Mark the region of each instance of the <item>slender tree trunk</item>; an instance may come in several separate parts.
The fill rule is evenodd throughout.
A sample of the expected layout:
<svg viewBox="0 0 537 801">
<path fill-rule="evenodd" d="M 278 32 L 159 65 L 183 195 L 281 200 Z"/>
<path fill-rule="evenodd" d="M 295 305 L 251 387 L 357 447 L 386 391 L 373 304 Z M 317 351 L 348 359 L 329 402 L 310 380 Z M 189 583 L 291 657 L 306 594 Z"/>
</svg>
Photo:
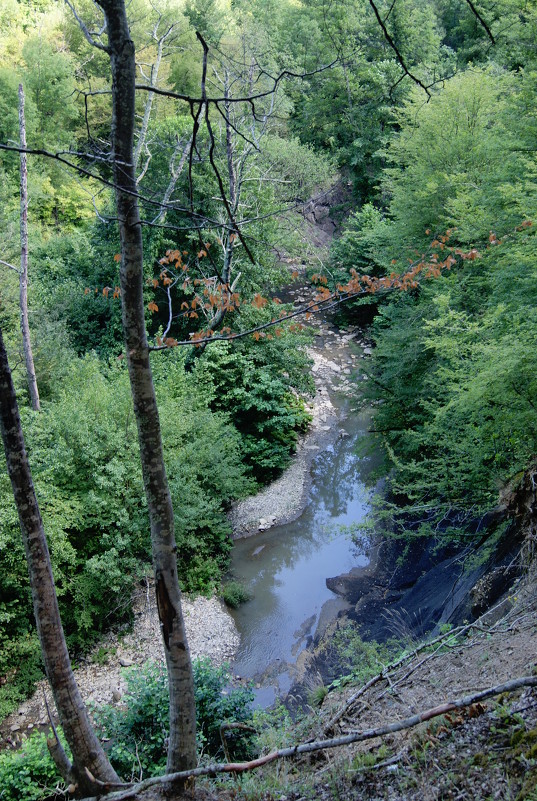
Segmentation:
<svg viewBox="0 0 537 801">
<path fill-rule="evenodd" d="M 94 731 L 74 678 L 59 613 L 48 549 L 42 521 L 34 489 L 25 447 L 17 402 L 1 331 L 0 332 L 0 426 L 8 468 L 21 528 L 30 578 L 35 617 L 47 676 L 51 685 L 62 728 L 72 752 L 73 762 L 71 776 L 63 776 L 78 785 L 78 791 L 84 794 L 95 793 L 95 784 L 86 776 L 85 768 L 89 769 L 94 777 L 104 782 L 119 782 L 118 777 L 110 764 Z"/>
<path fill-rule="evenodd" d="M 182 611 L 177 569 L 173 511 L 164 463 L 159 418 L 149 358 L 143 295 L 143 251 L 133 155 L 133 143 L 135 120 L 135 49 L 131 39 L 123 0 L 97 0 L 105 12 L 112 72 L 113 123 L 112 134 L 117 213 L 121 244 L 121 287 L 123 322 L 127 360 L 139 439 L 143 475 L 150 520 L 157 601 L 167 663 L 170 695 L 170 730 L 167 767 L 168 772 L 187 770 L 197 764 L 193 676 Z"/>
<path fill-rule="evenodd" d="M 20 156 L 20 230 L 21 252 L 21 267 L 19 276 L 20 300 L 20 318 L 27 377 L 32 408 L 36 411 L 40 411 L 40 403 L 29 330 L 27 293 L 28 277 L 28 234 L 27 225 L 28 203 L 27 178 L 27 160 L 25 151 L 26 147 L 26 135 L 24 105 L 25 98 L 22 84 L 19 84 L 19 126 L 21 151 Z"/>
</svg>

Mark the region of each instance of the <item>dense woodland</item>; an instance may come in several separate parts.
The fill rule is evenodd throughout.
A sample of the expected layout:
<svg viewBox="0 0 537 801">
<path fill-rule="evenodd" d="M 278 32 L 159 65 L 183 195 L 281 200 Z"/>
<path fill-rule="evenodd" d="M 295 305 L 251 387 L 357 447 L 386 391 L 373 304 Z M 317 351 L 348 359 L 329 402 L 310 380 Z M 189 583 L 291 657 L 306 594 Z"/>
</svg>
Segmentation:
<svg viewBox="0 0 537 801">
<path fill-rule="evenodd" d="M 399 0 L 377 3 L 382 25 L 367 0 L 232 0 L 170 0 L 154 3 L 132 0 L 128 13 L 137 55 L 140 83 L 172 94 L 138 91 L 135 154 L 144 246 L 146 325 L 155 350 L 151 357 L 175 517 L 181 585 L 185 591 L 208 592 L 219 587 L 231 548 L 226 508 L 282 472 L 309 420 L 304 400 L 313 389 L 304 347 L 311 335 L 295 318 L 244 337 L 198 347 L 174 345 L 218 329 L 222 336 L 248 331 L 279 317 L 278 289 L 292 281 L 288 262 L 307 264 L 313 254 L 300 235 L 300 205 L 340 182 L 347 200 L 331 212 L 339 228 L 327 263 L 312 269 L 332 291 L 348 281 L 352 270 L 379 278 L 404 271 L 422 257 L 429 263 L 451 248 L 465 255 L 436 278 L 349 302 L 341 311 L 341 325 L 354 320 L 360 304 L 376 302 L 377 312 L 369 333 L 375 345 L 356 393 L 374 409 L 372 446 L 382 451 L 385 490 L 372 522 L 426 535 L 435 530 L 456 538 L 471 537 L 472 525 L 498 503 L 499 493 L 531 463 L 537 450 L 536 366 L 537 282 L 533 221 L 537 202 L 535 152 L 537 129 L 535 106 L 537 9 L 533 0 L 469 3 L 464 0 Z M 49 542 L 61 611 L 71 653 L 82 654 L 95 644 L 103 630 L 129 620 L 131 591 L 151 569 L 148 520 L 124 351 L 118 283 L 118 239 L 108 147 L 111 126 L 110 65 L 104 53 L 89 44 L 69 6 L 47 0 L 5 0 L 0 11 L 0 143 L 14 148 L 0 152 L 0 326 L 9 352 L 35 484 Z M 0 718 L 31 691 L 42 671 L 18 519 L 4 465 L 0 469 Z M 42 411 L 31 409 L 22 354 L 19 315 L 19 135 L 18 84 L 24 86 L 27 147 L 50 155 L 28 155 L 30 326 Z M 75 9 L 92 31 L 100 26 L 96 6 L 84 0 Z M 177 96 L 199 98 L 203 79 L 207 95 L 222 102 L 199 106 Z M 202 41 L 208 49 L 205 79 Z"/>
</svg>

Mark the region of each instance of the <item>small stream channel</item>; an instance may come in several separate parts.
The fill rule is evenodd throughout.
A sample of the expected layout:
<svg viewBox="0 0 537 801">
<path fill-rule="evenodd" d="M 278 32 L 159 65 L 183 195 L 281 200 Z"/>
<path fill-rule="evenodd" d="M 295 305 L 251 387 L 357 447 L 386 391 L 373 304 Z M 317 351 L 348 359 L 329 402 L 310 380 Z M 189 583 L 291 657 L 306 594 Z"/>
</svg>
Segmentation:
<svg viewBox="0 0 537 801">
<path fill-rule="evenodd" d="M 363 482 L 370 467 L 370 458 L 357 456 L 357 442 L 365 435 L 369 422 L 367 414 L 354 412 L 337 426 L 346 432 L 316 458 L 312 470 L 312 482 L 307 506 L 301 516 L 295 521 L 235 542 L 232 563 L 232 575 L 249 589 L 253 598 L 232 613 L 242 639 L 232 670 L 237 676 L 255 681 L 257 704 L 266 708 L 289 690 L 296 670 L 295 665 L 298 656 L 311 642 L 317 628 L 334 617 L 346 604 L 326 587 L 325 578 L 346 572 L 355 566 L 368 564 L 365 555 L 358 553 L 348 533 L 342 528 L 362 520 L 368 509 L 368 493 Z M 349 399 L 336 396 L 332 399 L 343 413 Z"/>
</svg>

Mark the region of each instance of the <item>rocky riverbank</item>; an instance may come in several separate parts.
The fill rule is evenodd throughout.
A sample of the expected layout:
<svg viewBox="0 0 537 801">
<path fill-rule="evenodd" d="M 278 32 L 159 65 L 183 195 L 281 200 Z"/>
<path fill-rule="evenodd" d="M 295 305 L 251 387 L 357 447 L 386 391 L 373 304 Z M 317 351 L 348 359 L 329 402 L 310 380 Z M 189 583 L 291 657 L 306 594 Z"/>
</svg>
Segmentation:
<svg viewBox="0 0 537 801">
<path fill-rule="evenodd" d="M 310 430 L 301 439 L 291 465 L 278 480 L 256 495 L 237 504 L 230 515 L 236 536 L 243 536 L 298 517 L 305 506 L 311 479 L 310 471 L 313 458 L 342 434 L 338 424 L 342 416 L 332 402 L 331 393 L 338 392 L 349 394 L 351 390 L 350 375 L 356 373 L 366 348 L 360 328 L 353 328 L 342 334 L 335 329 L 322 325 L 310 352 L 316 392 L 311 404 L 312 424 Z M 124 669 L 153 660 L 164 660 L 153 589 L 149 584 L 138 592 L 134 605 L 134 625 L 132 631 L 123 634 L 109 633 L 94 651 L 76 667 L 76 678 L 84 700 L 90 704 L 120 703 L 125 690 Z M 220 599 L 199 597 L 194 599 L 183 598 L 183 605 L 189 644 L 193 657 L 208 656 L 217 664 L 232 660 L 239 644 L 239 636 L 233 619 Z M 27 701 L 0 725 L 0 748 L 17 744 L 21 736 L 36 728 L 48 728 L 44 697 L 45 692 L 50 708 L 54 708 L 47 682 L 39 683 L 33 697 Z"/>
<path fill-rule="evenodd" d="M 164 661 L 162 641 L 154 597 L 154 588 L 148 583 L 136 596 L 134 606 L 134 625 L 131 631 L 124 634 L 109 633 L 95 650 L 75 668 L 75 676 L 83 698 L 89 705 L 117 704 L 121 702 L 125 689 L 124 669 L 136 665 L 141 666 L 150 660 Z M 188 639 L 192 657 L 210 657 L 214 664 L 221 664 L 233 657 L 239 642 L 239 636 L 233 619 L 219 599 L 200 597 L 192 599 L 183 598 L 183 609 Z M 44 699 L 46 695 L 50 710 L 55 709 L 48 683 L 44 680 L 39 683 L 33 696 L 3 722 L 0 728 L 0 748 L 16 746 L 22 736 L 36 729 L 48 730 L 48 722 Z"/>
<path fill-rule="evenodd" d="M 340 436 L 347 435 L 339 426 L 346 412 L 334 406 L 331 395 L 336 392 L 350 396 L 354 390 L 350 377 L 365 379 L 359 372 L 360 360 L 366 358 L 370 350 L 361 328 L 354 326 L 343 332 L 324 323 L 320 326 L 313 345 L 309 350 L 316 392 L 309 406 L 312 421 L 309 431 L 300 438 L 291 464 L 278 479 L 258 493 L 235 504 L 228 515 L 236 538 L 246 537 L 274 526 L 288 523 L 298 518 L 305 507 L 311 482 L 311 467 L 313 459 Z M 296 289 L 299 298 L 304 290 Z"/>
<path fill-rule="evenodd" d="M 513 522 L 502 536 L 487 549 L 487 542 L 464 547 L 456 543 L 442 543 L 435 539 L 407 541 L 388 538 L 380 540 L 372 546 L 370 562 L 366 567 L 353 568 L 349 573 L 327 578 L 326 585 L 339 597 L 340 605 L 335 614 L 322 614 L 310 648 L 302 653 L 297 665 L 297 678 L 290 692 L 293 706 L 307 705 L 313 677 L 327 685 L 339 676 L 341 671 L 337 649 L 333 644 L 334 633 L 342 629 L 355 630 L 364 641 L 384 642 L 395 639 L 403 643 L 418 643 L 425 635 L 435 636 L 446 627 L 459 626 L 487 614 L 494 606 L 494 616 L 486 618 L 493 623 L 511 608 L 511 587 L 524 569 L 520 554 L 524 539 L 525 526 L 518 520 Z M 478 558 L 479 547 L 484 555 Z"/>
</svg>

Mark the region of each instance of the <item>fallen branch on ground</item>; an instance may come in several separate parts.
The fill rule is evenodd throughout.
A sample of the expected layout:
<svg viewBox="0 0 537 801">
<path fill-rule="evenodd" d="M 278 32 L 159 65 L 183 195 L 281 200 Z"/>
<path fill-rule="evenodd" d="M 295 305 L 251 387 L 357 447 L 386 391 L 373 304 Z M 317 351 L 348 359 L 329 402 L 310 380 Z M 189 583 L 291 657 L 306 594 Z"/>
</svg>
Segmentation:
<svg viewBox="0 0 537 801">
<path fill-rule="evenodd" d="M 493 632 L 501 621 L 498 621 L 490 627 L 485 627 L 482 623 L 483 619 L 501 607 L 504 601 L 501 600 L 474 622 L 469 623 L 459 626 L 441 634 L 429 641 L 422 641 L 411 653 L 405 653 L 393 662 L 383 666 L 382 670 L 350 696 L 322 728 L 321 735 L 326 736 L 334 727 L 354 706 L 359 699 L 372 687 L 383 680 L 389 681 L 389 674 L 392 674 L 403 665 L 410 662 L 417 656 L 424 651 L 435 647 L 434 651 L 429 654 L 416 665 L 410 668 L 406 674 L 395 682 L 396 686 L 405 680 L 426 662 L 435 657 L 440 649 L 445 646 L 446 642 L 453 638 L 458 638 L 472 630 L 476 630 L 488 634 Z M 457 648 L 466 647 L 459 642 Z"/>
<path fill-rule="evenodd" d="M 106 796 L 107 801 L 123 801 L 149 788 L 160 784 L 169 785 L 190 777 L 211 776 L 224 773 L 241 773 L 258 768 L 280 759 L 292 757 L 325 749 L 330 749 L 380 737 L 414 727 L 422 723 L 454 710 L 466 707 L 504 693 L 513 692 L 523 687 L 537 686 L 537 676 L 525 676 L 455 700 L 446 702 L 405 719 L 362 731 L 352 732 L 346 735 L 330 739 L 305 743 L 277 750 L 248 762 L 216 764 L 148 779 L 131 786 L 125 785 L 125 789 L 119 792 L 113 792 Z M 85 801 L 99 801 L 103 796 L 83 799 Z"/>
</svg>

